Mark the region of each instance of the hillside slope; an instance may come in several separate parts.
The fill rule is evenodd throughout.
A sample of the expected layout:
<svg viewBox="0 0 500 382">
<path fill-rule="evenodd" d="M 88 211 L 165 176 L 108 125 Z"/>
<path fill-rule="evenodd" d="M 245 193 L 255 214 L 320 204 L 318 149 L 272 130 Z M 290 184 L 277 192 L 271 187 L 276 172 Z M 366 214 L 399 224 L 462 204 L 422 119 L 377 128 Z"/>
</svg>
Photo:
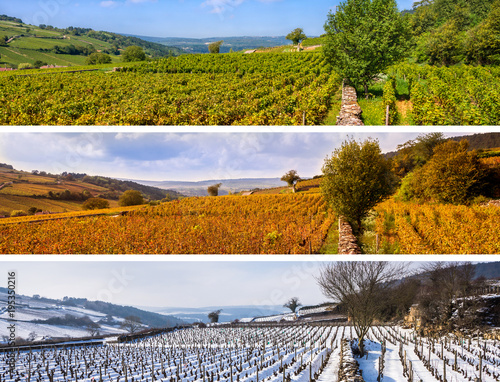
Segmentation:
<svg viewBox="0 0 500 382">
<path fill-rule="evenodd" d="M 32 65 L 39 64 L 66 66 L 84 65 L 88 55 L 95 52 L 107 53 L 114 64 L 122 61 L 121 53 L 126 47 L 134 45 L 141 46 L 149 57 L 157 57 L 176 56 L 182 53 L 181 49 L 143 40 L 139 38 L 109 32 L 95 31 L 89 28 L 80 28 L 70 27 L 63 29 L 45 25 L 36 26 L 23 23 L 22 20 L 3 15 L 0 19 L 0 66 L 16 68 L 20 64 L 28 63 Z"/>
<path fill-rule="evenodd" d="M 100 327 L 99 334 L 117 334 L 127 332 L 120 327 L 126 317 L 133 315 L 140 318 L 144 327 L 170 327 L 185 324 L 185 322 L 173 316 L 154 313 L 127 306 L 122 306 L 100 301 L 92 301 L 67 297 L 62 300 L 58 300 L 34 296 L 17 295 L 15 316 L 16 322 L 16 335 L 26 340 L 31 333 L 36 333 L 38 339 L 45 336 L 55 337 L 80 337 L 89 336 L 88 324 L 97 323 Z M 0 338 L 8 334 L 7 289 L 0 287 Z"/>
</svg>

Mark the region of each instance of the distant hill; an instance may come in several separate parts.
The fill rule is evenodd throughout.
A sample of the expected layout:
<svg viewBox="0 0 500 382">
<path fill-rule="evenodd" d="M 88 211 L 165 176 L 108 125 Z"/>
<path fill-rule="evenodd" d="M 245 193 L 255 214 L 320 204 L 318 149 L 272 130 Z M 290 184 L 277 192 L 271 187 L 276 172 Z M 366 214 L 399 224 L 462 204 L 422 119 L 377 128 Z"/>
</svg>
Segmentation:
<svg viewBox="0 0 500 382">
<path fill-rule="evenodd" d="M 260 306 L 247 305 L 243 306 L 213 306 L 196 308 L 174 307 L 154 308 L 156 307 L 139 307 L 139 308 L 157 313 L 169 315 L 173 315 L 189 323 L 200 322 L 209 322 L 208 315 L 209 313 L 219 309 L 223 309 L 219 318 L 219 322 L 231 322 L 237 319 L 252 317 L 265 316 L 279 314 L 289 311 L 288 309 L 278 305 L 270 305 Z"/>
<path fill-rule="evenodd" d="M 145 36 L 138 36 L 130 35 L 140 39 L 180 49 L 187 53 L 208 53 L 208 44 L 217 41 L 223 40 L 224 42 L 221 48 L 221 53 L 228 53 L 231 49 L 236 52 L 238 51 L 245 50 L 256 49 L 262 47 L 272 47 L 286 45 L 291 45 L 291 41 L 286 39 L 284 36 L 274 36 L 252 37 L 248 36 L 236 37 L 216 37 L 200 39 L 194 38 L 186 38 L 168 37 L 164 38 Z"/>
<path fill-rule="evenodd" d="M 222 183 L 221 187 L 219 191 L 219 195 L 226 195 L 230 192 L 235 193 L 246 190 L 250 190 L 260 188 L 270 188 L 282 186 L 286 184 L 278 178 L 245 178 L 241 179 L 221 179 L 193 182 L 171 181 L 154 181 L 134 180 L 135 182 L 160 188 L 174 190 L 188 196 L 208 196 L 207 187 L 218 183 Z"/>
<path fill-rule="evenodd" d="M 31 172 L 15 170 L 12 165 L 0 163 L 0 215 L 7 215 L 16 210 L 27 212 L 31 208 L 36 208 L 43 211 L 53 212 L 80 211 L 82 203 L 90 197 L 100 197 L 108 200 L 111 207 L 116 207 L 120 196 L 125 190 L 136 190 L 141 192 L 147 200 L 177 199 L 183 195 L 175 191 L 145 185 L 130 181 L 124 181 L 106 177 L 73 173 L 51 174 L 44 171 L 35 170 Z"/>
<path fill-rule="evenodd" d="M 183 53 L 182 49 L 140 39 L 136 37 L 78 27 L 58 28 L 48 25 L 37 26 L 25 24 L 18 18 L 2 15 L 0 19 L 0 66 L 16 67 L 23 62 L 33 65 L 42 63 L 52 65 L 67 66 L 84 65 L 87 56 L 94 52 L 101 52 L 110 55 L 112 62 L 117 63 L 121 62 L 121 53 L 126 47 L 134 45 L 141 46 L 149 57 L 157 57 L 176 56 Z"/>
<path fill-rule="evenodd" d="M 154 313 L 129 306 L 124 306 L 98 301 L 90 301 L 85 299 L 66 297 L 62 300 L 53 299 L 41 297 L 37 295 L 29 296 L 17 294 L 16 302 L 16 336 L 26 339 L 31 333 L 35 333 L 38 339 L 48 336 L 53 338 L 76 337 L 88 336 L 88 325 L 93 322 L 99 324 L 99 334 L 120 334 L 126 331 L 120 327 L 126 317 L 133 315 L 139 317 L 143 325 L 149 328 L 155 328 L 172 327 L 186 324 L 186 322 L 173 316 Z M 6 307 L 8 289 L 0 286 L 0 334 L 0 338 L 8 334 L 8 315 Z"/>
<path fill-rule="evenodd" d="M 457 141 L 466 140 L 469 142 L 469 150 L 486 150 L 500 147 L 500 133 L 478 133 L 478 134 L 459 136 L 448 138 L 451 140 Z M 397 153 L 397 151 L 392 151 L 384 154 L 385 158 L 390 158 L 394 157 Z"/>
</svg>

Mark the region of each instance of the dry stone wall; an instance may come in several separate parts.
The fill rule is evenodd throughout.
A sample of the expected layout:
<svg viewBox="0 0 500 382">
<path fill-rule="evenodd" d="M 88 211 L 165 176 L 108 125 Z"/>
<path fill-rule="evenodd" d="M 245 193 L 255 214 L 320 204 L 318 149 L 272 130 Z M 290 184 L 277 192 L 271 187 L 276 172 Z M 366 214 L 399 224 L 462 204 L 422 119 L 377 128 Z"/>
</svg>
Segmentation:
<svg viewBox="0 0 500 382">
<path fill-rule="evenodd" d="M 352 126 L 360 126 L 364 125 L 361 119 L 362 110 L 357 102 L 357 97 L 355 88 L 344 83 L 343 84 L 342 91 L 342 95 L 341 108 L 338 116 L 337 117 L 337 125 Z"/>
<path fill-rule="evenodd" d="M 361 254 L 361 251 L 358 245 L 357 240 L 353 233 L 351 225 L 341 216 L 339 219 L 339 233 L 338 254 Z"/>
<path fill-rule="evenodd" d="M 365 382 L 360 371 L 358 362 L 354 359 L 351 348 L 350 344 L 347 339 L 343 339 L 341 343 L 340 361 L 339 365 L 338 378 L 338 382 Z"/>
</svg>

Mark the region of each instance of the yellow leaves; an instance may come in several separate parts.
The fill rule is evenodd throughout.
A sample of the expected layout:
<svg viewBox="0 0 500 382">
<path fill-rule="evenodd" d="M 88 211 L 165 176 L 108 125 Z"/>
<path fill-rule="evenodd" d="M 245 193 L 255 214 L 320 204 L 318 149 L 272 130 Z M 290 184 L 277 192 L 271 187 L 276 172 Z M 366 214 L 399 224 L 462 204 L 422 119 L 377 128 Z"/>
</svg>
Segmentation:
<svg viewBox="0 0 500 382">
<path fill-rule="evenodd" d="M 189 253 L 232 253 L 247 254 L 270 253 L 306 253 L 318 251 L 334 218 L 327 214 L 327 207 L 320 194 L 290 194 L 286 195 L 254 195 L 245 197 L 229 196 L 210 198 L 188 198 L 147 208 L 137 208 L 126 215 L 117 217 L 99 216 L 80 218 L 75 214 L 61 215 L 59 219 L 32 224 L 27 220 L 18 224 L 0 225 L 0 253 L 139 253 Z M 74 219 L 63 219 L 70 216 L 78 217 Z"/>
<path fill-rule="evenodd" d="M 406 203 L 389 200 L 378 205 L 376 209 L 379 213 L 376 223 L 378 232 L 385 235 L 387 234 L 382 227 L 383 222 L 382 215 L 392 213 L 395 217 L 395 231 L 400 245 L 401 253 L 416 254 L 491 254 L 500 252 L 500 208 L 475 206 L 471 207 L 435 204 L 427 204 L 421 205 L 413 203 Z"/>
</svg>

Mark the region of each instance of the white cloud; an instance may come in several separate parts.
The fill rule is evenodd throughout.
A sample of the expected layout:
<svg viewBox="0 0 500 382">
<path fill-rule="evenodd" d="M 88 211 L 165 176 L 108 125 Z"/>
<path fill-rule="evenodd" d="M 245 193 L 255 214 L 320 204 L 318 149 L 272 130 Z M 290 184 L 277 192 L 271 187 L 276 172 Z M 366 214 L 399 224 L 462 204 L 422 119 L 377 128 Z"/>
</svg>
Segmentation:
<svg viewBox="0 0 500 382">
<path fill-rule="evenodd" d="M 203 8 L 204 7 L 211 7 L 211 13 L 221 14 L 227 11 L 229 11 L 235 8 L 243 3 L 248 0 L 206 0 L 201 4 Z M 262 3 L 269 3 L 279 1 L 283 0 L 256 0 Z"/>
</svg>

